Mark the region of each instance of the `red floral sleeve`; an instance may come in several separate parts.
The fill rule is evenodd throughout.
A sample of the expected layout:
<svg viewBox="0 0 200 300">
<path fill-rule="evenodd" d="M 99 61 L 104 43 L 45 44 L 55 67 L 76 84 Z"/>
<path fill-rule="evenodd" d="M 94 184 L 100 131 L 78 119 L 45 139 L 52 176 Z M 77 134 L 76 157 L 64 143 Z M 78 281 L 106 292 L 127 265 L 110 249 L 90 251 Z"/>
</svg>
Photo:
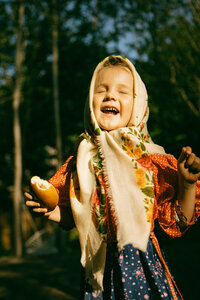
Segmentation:
<svg viewBox="0 0 200 300">
<path fill-rule="evenodd" d="M 145 167 L 146 163 L 154 172 L 155 192 L 155 196 L 156 200 L 154 206 L 154 220 L 158 219 L 160 225 L 167 234 L 172 237 L 180 237 L 188 228 L 190 224 L 191 226 L 200 215 L 200 182 L 197 180 L 196 205 L 194 215 L 191 221 L 185 227 L 181 227 L 179 222 L 177 220 L 177 196 L 178 182 L 177 165 L 177 161 L 172 155 L 152 154 L 139 162 Z"/>
<path fill-rule="evenodd" d="M 49 181 L 50 183 L 54 185 L 58 192 L 59 196 L 59 201 L 58 205 L 66 206 L 69 207 L 70 205 L 69 191 L 70 179 L 71 174 L 74 163 L 75 158 L 74 156 L 70 156 L 67 160 L 59 169 L 55 174 Z"/>
</svg>

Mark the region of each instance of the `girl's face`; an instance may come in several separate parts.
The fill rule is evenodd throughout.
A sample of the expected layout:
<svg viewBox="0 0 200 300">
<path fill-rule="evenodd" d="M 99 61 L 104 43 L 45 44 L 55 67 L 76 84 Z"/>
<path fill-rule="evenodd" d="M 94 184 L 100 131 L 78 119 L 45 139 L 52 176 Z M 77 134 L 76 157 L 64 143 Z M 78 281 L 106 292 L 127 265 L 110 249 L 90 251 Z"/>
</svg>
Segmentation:
<svg viewBox="0 0 200 300">
<path fill-rule="evenodd" d="M 124 67 L 120 66 L 108 66 L 100 70 L 97 76 L 95 84 L 93 102 L 93 110 L 97 121 L 101 129 L 108 131 L 127 126 L 130 120 L 132 114 L 133 106 L 133 77 L 131 71 Z"/>
</svg>

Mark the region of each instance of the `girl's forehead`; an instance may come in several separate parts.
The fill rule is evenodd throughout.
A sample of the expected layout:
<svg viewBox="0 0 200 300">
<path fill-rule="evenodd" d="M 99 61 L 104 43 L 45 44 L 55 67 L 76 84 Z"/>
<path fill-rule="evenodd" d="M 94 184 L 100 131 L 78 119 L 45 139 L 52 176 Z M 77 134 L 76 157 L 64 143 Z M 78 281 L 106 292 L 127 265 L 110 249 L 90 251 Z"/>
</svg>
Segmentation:
<svg viewBox="0 0 200 300">
<path fill-rule="evenodd" d="M 127 67 L 119 65 L 115 65 L 117 66 L 106 66 L 100 69 L 97 74 L 96 77 L 95 83 L 96 83 L 102 80 L 109 79 L 111 80 L 117 77 L 120 77 L 120 75 L 126 72 L 127 74 L 133 78 L 133 75 L 131 70 Z M 115 73 L 114 76 L 113 78 L 112 73 Z"/>
</svg>

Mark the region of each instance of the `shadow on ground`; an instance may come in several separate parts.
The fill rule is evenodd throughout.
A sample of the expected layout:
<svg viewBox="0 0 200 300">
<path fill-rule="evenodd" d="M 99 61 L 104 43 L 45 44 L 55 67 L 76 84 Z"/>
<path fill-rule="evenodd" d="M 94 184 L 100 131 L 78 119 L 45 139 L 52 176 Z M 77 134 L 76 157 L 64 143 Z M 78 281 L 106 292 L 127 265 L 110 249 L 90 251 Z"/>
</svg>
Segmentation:
<svg viewBox="0 0 200 300">
<path fill-rule="evenodd" d="M 62 255 L 58 254 L 41 256 L 40 257 L 34 256 L 28 256 L 23 258 L 7 257 L 0 258 L 0 299 L 3 300 L 41 300 L 75 300 L 79 299 L 80 275 L 80 255 L 77 251 L 74 253 Z"/>
<path fill-rule="evenodd" d="M 64 255 L 56 254 L 37 256 L 30 255 L 23 258 L 5 257 L 0 258 L 0 300 L 70 300 L 76 300 L 80 299 L 80 252 L 73 248 L 73 251 Z M 183 296 L 184 300 L 195 300 L 200 299 L 200 249 L 200 220 L 186 232 L 181 239 L 170 239 L 157 225 L 155 229 L 160 244 L 163 249 L 171 271 L 176 281 Z"/>
</svg>

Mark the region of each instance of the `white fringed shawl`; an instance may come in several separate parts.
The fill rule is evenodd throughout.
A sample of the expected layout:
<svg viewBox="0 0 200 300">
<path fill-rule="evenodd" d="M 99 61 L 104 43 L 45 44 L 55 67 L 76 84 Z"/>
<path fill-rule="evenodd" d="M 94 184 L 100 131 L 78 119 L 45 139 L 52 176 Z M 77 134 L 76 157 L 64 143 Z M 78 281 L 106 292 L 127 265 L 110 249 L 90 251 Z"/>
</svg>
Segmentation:
<svg viewBox="0 0 200 300">
<path fill-rule="evenodd" d="M 98 230 L 92 220 L 92 203 L 96 185 L 94 166 L 94 158 L 98 152 L 101 157 L 103 166 L 102 171 L 107 189 L 107 195 L 116 221 L 117 229 L 117 239 L 119 251 L 125 245 L 130 243 L 135 247 L 143 251 L 147 250 L 146 249 L 150 233 L 154 198 L 154 183 L 152 171 L 146 169 L 139 165 L 137 161 L 140 157 L 152 153 L 165 153 L 163 148 L 154 144 L 148 134 L 146 123 L 148 118 L 148 106 L 146 89 L 140 77 L 131 62 L 127 59 L 120 56 L 106 57 L 95 69 L 91 82 L 89 97 L 86 107 L 85 120 L 86 137 L 79 145 L 77 153 L 76 172 L 72 174 L 71 180 L 70 199 L 72 211 L 79 237 L 82 255 L 81 260 L 82 265 L 85 266 L 87 279 L 97 293 L 103 289 L 103 276 L 105 264 L 106 252 L 106 243 Z M 134 82 L 134 106 L 130 122 L 127 127 L 114 130 L 109 132 L 101 130 L 98 125 L 93 112 L 93 99 L 94 87 L 97 74 L 107 60 L 114 64 L 118 60 L 125 62 L 132 71 Z M 74 192 L 75 177 L 78 178 L 80 190 L 78 194 Z"/>
</svg>

